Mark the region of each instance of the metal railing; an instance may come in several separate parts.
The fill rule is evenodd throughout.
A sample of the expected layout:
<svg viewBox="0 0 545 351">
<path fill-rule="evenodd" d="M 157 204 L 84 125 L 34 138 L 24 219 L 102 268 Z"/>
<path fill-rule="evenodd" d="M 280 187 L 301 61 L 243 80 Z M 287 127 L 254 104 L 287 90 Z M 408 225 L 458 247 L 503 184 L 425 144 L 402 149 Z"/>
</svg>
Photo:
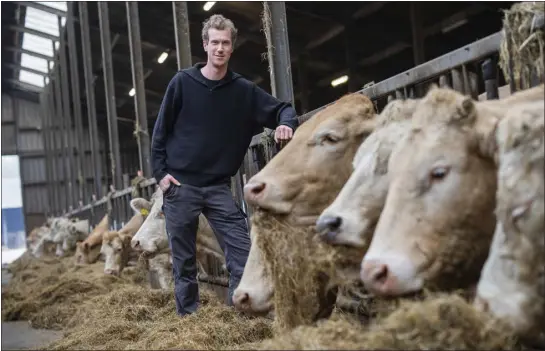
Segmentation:
<svg viewBox="0 0 545 351">
<path fill-rule="evenodd" d="M 498 32 L 489 36 L 434 59 L 380 82 L 364 88 L 357 92 L 368 96 L 378 106 L 383 106 L 393 99 L 418 97 L 423 96 L 429 85 L 435 83 L 441 86 L 449 86 L 458 91 L 476 98 L 485 91 L 488 99 L 498 98 L 498 83 L 499 71 L 497 63 L 499 50 L 502 38 L 502 33 Z M 132 211 L 129 205 L 134 186 L 118 191 L 110 192 L 106 197 L 70 212 L 66 215 L 89 219 L 94 226 L 107 213 L 108 209 L 119 227 L 131 217 Z M 275 151 L 267 153 L 260 138 L 267 137 L 263 132 L 253 137 L 252 141 L 240 169 L 232 179 L 232 189 L 234 197 L 249 218 L 251 214 L 251 210 L 244 201 L 242 189 L 245 183 L 262 168 L 274 156 Z M 155 190 L 156 182 L 153 178 L 140 183 L 137 190 L 144 198 L 149 199 Z M 319 111 L 330 105 L 328 104 L 298 117 L 300 123 L 304 123 Z M 225 277 L 219 277 L 220 268 L 209 261 L 209 268 L 219 281 L 224 281 Z"/>
</svg>

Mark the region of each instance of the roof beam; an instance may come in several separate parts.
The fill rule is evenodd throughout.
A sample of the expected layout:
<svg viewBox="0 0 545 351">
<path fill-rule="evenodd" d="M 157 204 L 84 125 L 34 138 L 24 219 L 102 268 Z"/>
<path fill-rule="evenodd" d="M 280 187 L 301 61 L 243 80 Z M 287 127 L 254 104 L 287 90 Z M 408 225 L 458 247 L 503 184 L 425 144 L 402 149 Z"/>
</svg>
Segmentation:
<svg viewBox="0 0 545 351">
<path fill-rule="evenodd" d="M 29 7 L 46 12 L 59 16 L 63 17 L 67 16 L 65 11 L 50 7 L 36 2 L 28 1 L 14 1 L 14 3 L 15 3 L 22 6 Z"/>
<path fill-rule="evenodd" d="M 49 76 L 48 73 L 37 70 L 30 68 L 14 64 L 10 63 L 3 63 L 4 66 L 11 68 L 15 70 L 24 70 L 29 72 L 32 73 L 44 76 L 44 77 L 48 77 Z"/>
<path fill-rule="evenodd" d="M 42 37 L 53 41 L 58 41 L 59 37 L 33 29 L 25 27 L 19 26 L 11 25 L 7 27 L 7 28 L 14 31 L 22 33 L 27 33 Z"/>
<path fill-rule="evenodd" d="M 8 51 L 14 52 L 16 53 L 25 54 L 39 58 L 50 61 L 54 61 L 54 57 L 46 55 L 29 50 L 20 48 L 12 47 L 5 47 L 4 49 Z"/>
</svg>

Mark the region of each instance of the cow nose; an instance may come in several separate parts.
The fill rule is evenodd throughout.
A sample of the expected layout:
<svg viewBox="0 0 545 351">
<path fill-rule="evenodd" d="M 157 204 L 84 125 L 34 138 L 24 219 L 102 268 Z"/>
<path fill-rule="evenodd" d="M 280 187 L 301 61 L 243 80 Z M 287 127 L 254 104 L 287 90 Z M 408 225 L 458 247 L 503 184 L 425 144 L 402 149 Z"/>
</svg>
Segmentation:
<svg viewBox="0 0 545 351">
<path fill-rule="evenodd" d="M 334 241 L 335 238 L 338 233 L 340 228 L 342 224 L 342 218 L 338 216 L 327 215 L 319 217 L 316 223 L 316 231 L 320 234 L 320 238 L 326 241 L 330 242 Z"/>
<path fill-rule="evenodd" d="M 261 193 L 262 195 L 264 188 L 265 190 L 266 184 L 263 182 L 253 182 L 251 183 L 247 183 L 244 187 L 244 195 L 246 200 L 249 201 L 255 200 Z"/>
<path fill-rule="evenodd" d="M 361 272 L 360 273 L 361 279 L 364 284 L 366 288 L 372 292 L 379 292 L 383 294 L 387 294 L 391 284 L 391 276 L 387 265 L 383 263 L 376 260 L 364 260 L 362 266 Z"/>
<path fill-rule="evenodd" d="M 132 240 L 131 245 L 133 249 L 138 249 L 140 248 L 140 244 L 139 240 Z"/>
<path fill-rule="evenodd" d="M 245 310 L 249 309 L 250 305 L 250 297 L 248 293 L 247 292 L 239 291 L 235 291 L 235 292 L 232 299 L 234 304 L 237 309 L 241 310 Z"/>
</svg>

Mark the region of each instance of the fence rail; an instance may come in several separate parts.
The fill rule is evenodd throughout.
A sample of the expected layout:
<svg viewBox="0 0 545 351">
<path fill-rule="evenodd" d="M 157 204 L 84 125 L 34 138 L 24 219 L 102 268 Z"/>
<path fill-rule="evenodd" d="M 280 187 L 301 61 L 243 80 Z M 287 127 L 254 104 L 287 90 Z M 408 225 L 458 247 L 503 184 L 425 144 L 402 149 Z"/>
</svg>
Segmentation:
<svg viewBox="0 0 545 351">
<path fill-rule="evenodd" d="M 384 106 L 387 102 L 397 98 L 409 98 L 422 96 L 429 84 L 436 83 L 442 86 L 448 85 L 454 89 L 477 98 L 480 93 L 485 92 L 488 99 L 498 97 L 498 83 L 499 71 L 497 63 L 497 57 L 502 37 L 501 31 L 434 59 L 380 82 L 364 88 L 357 92 L 367 96 L 378 106 Z M 88 219 L 94 226 L 109 210 L 115 222 L 114 227 L 121 227 L 131 216 L 130 201 L 134 189 L 143 197 L 149 199 L 155 190 L 156 180 L 152 178 L 144 181 L 137 185 L 138 189 L 132 186 L 122 190 L 111 192 L 105 197 L 67 213 L 67 216 Z M 262 141 L 262 137 L 271 138 L 264 132 L 254 136 L 240 169 L 232 179 L 232 189 L 234 197 L 249 218 L 251 214 L 251 210 L 243 200 L 243 185 L 255 174 L 274 156 L 275 152 L 265 148 Z M 330 104 L 323 106 L 298 117 L 300 123 L 303 123 Z M 224 281 L 221 276 L 208 279 Z M 215 267 L 211 272 L 220 272 L 219 267 Z"/>
</svg>

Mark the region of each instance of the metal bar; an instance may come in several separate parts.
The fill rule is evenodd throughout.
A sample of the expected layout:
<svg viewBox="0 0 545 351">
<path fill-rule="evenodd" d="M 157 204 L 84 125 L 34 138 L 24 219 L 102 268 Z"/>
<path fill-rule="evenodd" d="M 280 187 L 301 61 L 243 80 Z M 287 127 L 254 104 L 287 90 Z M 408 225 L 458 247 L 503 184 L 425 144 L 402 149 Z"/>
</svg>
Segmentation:
<svg viewBox="0 0 545 351">
<path fill-rule="evenodd" d="M 58 23 L 60 36 L 59 55 L 59 64 L 61 75 L 61 86 L 63 106 L 65 131 L 64 135 L 65 143 L 65 148 L 64 150 L 67 163 L 65 167 L 67 174 L 68 197 L 67 202 L 67 210 L 70 210 L 70 207 L 77 205 L 77 197 L 75 196 L 74 181 L 76 177 L 74 158 L 72 123 L 72 114 L 70 98 L 69 72 L 66 51 L 65 29 L 62 26 L 61 17 L 58 17 Z"/>
<path fill-rule="evenodd" d="M 53 180 L 51 166 L 52 168 L 52 159 L 50 143 L 50 139 L 49 110 L 49 96 L 51 89 L 51 87 L 44 76 L 44 89 L 40 96 L 42 123 L 42 133 L 45 155 L 46 182 L 46 186 L 48 198 L 48 207 L 46 210 L 46 216 L 52 215 L 51 211 L 54 209 L 54 203 L 53 198 L 54 194 L 53 185 Z"/>
<path fill-rule="evenodd" d="M 142 59 L 142 53 L 140 40 L 141 38 L 140 32 L 138 2 L 132 2 L 126 2 L 130 52 L 131 58 L 131 66 L 133 81 L 135 92 L 134 98 L 136 118 L 136 124 L 135 129 L 138 146 L 138 152 L 140 169 L 143 171 L 144 177 L 152 177 L 150 158 L 150 140 L 148 130 L 147 119 L 146 96 L 144 81 L 144 71 Z"/>
<path fill-rule="evenodd" d="M 464 82 L 462 76 L 462 74 L 458 68 L 455 68 L 451 70 L 452 88 L 457 91 L 463 94 L 465 91 Z"/>
<path fill-rule="evenodd" d="M 45 5 L 36 2 L 30 1 L 14 1 L 14 3 L 27 7 L 29 7 L 33 8 L 59 16 L 65 16 L 66 12 L 62 10 Z"/>
<path fill-rule="evenodd" d="M 190 28 L 188 15 L 187 2 L 185 1 L 172 1 L 174 21 L 175 37 L 178 68 L 179 70 L 187 68 L 192 65 L 192 61 L 190 41 Z"/>
<path fill-rule="evenodd" d="M 424 48 L 424 34 L 422 26 L 422 22 L 420 14 L 421 10 L 419 5 L 420 4 L 414 1 L 410 1 L 410 8 L 411 28 L 412 36 L 413 56 L 414 66 L 419 65 L 423 63 L 425 59 Z"/>
<path fill-rule="evenodd" d="M 269 63 L 271 67 L 271 76 L 274 80 L 274 87 L 273 94 L 280 100 L 294 104 L 294 98 L 290 54 L 285 3 L 284 1 L 275 1 L 273 2 L 267 1 L 263 4 L 266 12 L 270 12 L 271 20 L 271 34 L 270 32 L 271 43 L 267 45 L 272 45 L 272 57 L 269 57 Z"/>
<path fill-rule="evenodd" d="M 36 30 L 31 28 L 18 26 L 14 25 L 11 25 L 7 26 L 7 29 L 22 33 L 26 33 L 36 35 L 52 41 L 58 41 L 58 36 L 53 35 Z"/>
<path fill-rule="evenodd" d="M 54 78 L 55 96 L 55 116 L 59 139 L 58 146 L 60 146 L 60 152 L 56 155 L 60 161 L 60 165 L 57 169 L 60 184 L 59 187 L 59 213 L 66 212 L 67 207 L 66 205 L 69 198 L 68 193 L 68 183 L 66 169 L 66 153 L 63 153 L 62 150 L 66 151 L 63 141 L 63 137 L 65 134 L 63 122 L 63 109 L 61 87 L 61 81 L 59 65 L 57 64 L 54 68 L 54 72 L 55 80 Z M 60 183 L 61 174 L 63 179 Z M 64 192 L 64 197 L 60 194 Z"/>
<path fill-rule="evenodd" d="M 67 3 L 68 14 L 67 12 L 66 26 L 68 38 L 69 59 L 72 97 L 73 107 L 74 111 L 73 112 L 75 124 L 75 133 L 77 137 L 75 137 L 77 154 L 76 165 L 77 170 L 76 174 L 78 187 L 77 200 L 76 204 L 83 200 L 87 196 L 86 191 L 86 181 L 84 182 L 83 168 L 84 160 L 84 151 L 83 136 L 84 136 L 82 120 L 81 100 L 80 89 L 80 79 L 78 65 L 78 55 L 76 43 L 76 36 L 74 24 L 74 19 L 75 3 L 71 1 Z"/>
<path fill-rule="evenodd" d="M 106 104 L 108 123 L 108 127 L 110 150 L 110 155 L 112 178 L 112 182 L 117 190 L 122 188 L 122 171 L 120 161 L 119 138 L 117 122 L 117 115 L 115 97 L 115 93 L 113 69 L 111 50 L 110 26 L 109 21 L 108 2 L 98 2 L 99 18 L 102 54 L 103 71 L 104 79 Z"/>
<path fill-rule="evenodd" d="M 55 60 L 52 56 L 44 55 L 44 54 L 21 48 L 15 47 L 5 47 L 4 49 L 11 52 L 29 55 L 32 56 L 46 60 L 51 61 Z"/>
<path fill-rule="evenodd" d="M 87 102 L 87 109 L 89 129 L 90 145 L 92 156 L 92 168 L 94 171 L 94 193 L 97 198 L 101 198 L 103 193 L 102 190 L 102 166 L 100 158 L 97 121 L 96 117 L 94 87 L 92 83 L 93 79 L 92 58 L 87 2 L 78 2 L 79 10 L 81 32 L 82 54 L 84 69 L 85 87 Z"/>
<path fill-rule="evenodd" d="M 60 193 L 59 179 L 58 172 L 57 164 L 58 154 L 57 148 L 56 137 L 57 133 L 56 128 L 54 121 L 55 117 L 55 96 L 54 81 L 50 78 L 47 97 L 48 99 L 48 122 L 50 134 L 49 142 L 52 156 L 50 160 L 51 168 L 52 183 L 53 195 L 52 202 L 53 200 L 53 206 L 52 208 L 53 214 L 56 214 L 58 209 L 60 209 L 59 199 Z M 51 78 L 53 76 L 50 71 L 50 70 L 48 65 L 48 70 Z"/>
<path fill-rule="evenodd" d="M 489 58 L 484 61 L 481 66 L 484 83 L 486 94 L 486 99 L 489 100 L 498 99 L 499 97 L 498 81 L 497 78 L 498 74 L 498 70 L 496 62 L 493 58 Z"/>
<path fill-rule="evenodd" d="M 15 70 L 24 70 L 35 74 L 40 75 L 44 77 L 47 76 L 47 73 L 41 71 L 26 67 L 6 62 L 2 64 L 5 66 L 11 68 Z"/>
</svg>

